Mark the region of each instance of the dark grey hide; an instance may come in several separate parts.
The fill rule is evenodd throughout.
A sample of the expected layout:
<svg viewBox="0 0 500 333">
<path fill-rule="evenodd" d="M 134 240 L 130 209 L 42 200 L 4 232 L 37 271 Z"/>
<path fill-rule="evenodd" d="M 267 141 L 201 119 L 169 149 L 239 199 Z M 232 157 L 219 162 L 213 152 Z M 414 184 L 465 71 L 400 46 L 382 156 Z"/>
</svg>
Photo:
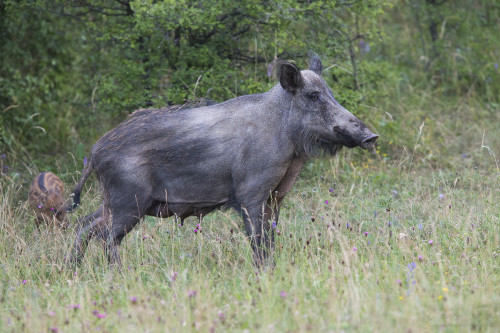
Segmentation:
<svg viewBox="0 0 500 333">
<path fill-rule="evenodd" d="M 87 243 L 94 236 L 105 238 L 109 264 L 119 264 L 120 260 L 117 248 L 126 234 L 146 215 L 166 217 L 175 215 L 183 219 L 189 216 L 201 217 L 220 207 L 232 207 L 242 215 L 257 265 L 263 263 L 273 246 L 272 221 L 277 222 L 281 202 L 294 183 L 307 159 L 322 153 L 334 155 L 342 146 L 370 148 L 377 138 L 365 124 L 339 104 L 321 76 L 321 61 L 313 57 L 309 70 L 301 71 L 292 63 L 282 63 L 280 69 L 280 83 L 265 93 L 238 97 L 219 104 L 183 110 L 149 109 L 135 111 L 128 119 L 106 134 L 93 146 L 87 166 L 74 192 L 74 203 L 78 205 L 83 184 L 91 172 L 95 173 L 102 187 L 104 202 L 100 210 L 84 218 L 87 225 L 78 232 L 70 261 L 77 262 L 83 257 Z"/>
</svg>

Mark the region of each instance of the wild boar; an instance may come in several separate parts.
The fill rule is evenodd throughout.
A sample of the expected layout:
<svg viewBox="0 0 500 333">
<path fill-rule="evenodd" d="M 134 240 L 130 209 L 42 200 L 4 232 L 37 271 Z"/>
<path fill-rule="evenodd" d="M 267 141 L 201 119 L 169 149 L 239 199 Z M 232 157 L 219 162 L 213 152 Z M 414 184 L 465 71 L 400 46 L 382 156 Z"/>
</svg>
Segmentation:
<svg viewBox="0 0 500 333">
<path fill-rule="evenodd" d="M 34 211 L 36 218 L 35 220 L 37 228 L 39 229 L 41 223 L 46 223 L 57 227 L 66 228 L 68 225 L 68 217 L 66 211 L 67 208 L 64 204 L 64 185 L 60 178 L 51 172 L 42 172 L 33 179 L 30 185 L 28 199 L 30 210 Z"/>
<path fill-rule="evenodd" d="M 273 247 L 274 235 L 272 225 L 278 221 L 280 204 L 296 180 L 304 164 L 309 158 L 320 155 L 334 155 L 344 146 L 351 148 L 358 146 L 364 149 L 372 147 L 378 136 L 372 133 L 363 122 L 340 105 L 321 76 L 322 64 L 318 57 L 313 57 L 308 70 L 301 70 L 294 64 L 287 62 L 281 64 L 278 84 L 266 93 L 241 96 L 215 105 L 175 111 L 164 109 L 139 110 L 130 115 L 126 120 L 100 138 L 91 150 L 89 161 L 73 193 L 74 207 L 79 204 L 82 187 L 88 176 L 94 171 L 102 188 L 103 206 L 88 219 L 90 223 L 79 232 L 74 244 L 70 262 L 80 262 L 89 239 L 98 234 L 106 238 L 106 247 L 109 263 L 120 265 L 118 247 L 124 237 L 146 215 L 166 217 L 175 215 L 183 219 L 189 216 L 201 217 L 220 207 L 231 207 L 241 214 L 253 251 L 257 267 L 265 262 Z"/>
</svg>

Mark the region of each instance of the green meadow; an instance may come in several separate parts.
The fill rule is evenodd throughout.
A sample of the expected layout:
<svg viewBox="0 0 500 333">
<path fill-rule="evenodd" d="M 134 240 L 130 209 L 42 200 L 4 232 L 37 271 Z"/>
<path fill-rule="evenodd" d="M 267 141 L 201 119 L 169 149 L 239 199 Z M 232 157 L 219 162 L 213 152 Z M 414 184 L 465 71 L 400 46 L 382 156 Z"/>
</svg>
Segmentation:
<svg viewBox="0 0 500 333">
<path fill-rule="evenodd" d="M 83 190 L 81 206 L 70 215 L 71 227 L 65 231 L 44 226 L 38 231 L 26 200 L 30 181 L 40 171 L 53 171 L 65 181 L 67 198 L 81 173 L 83 159 L 94 142 L 126 116 L 126 111 L 146 104 L 138 94 L 125 97 L 114 91 L 125 83 L 105 71 L 107 66 L 121 75 L 150 80 L 154 73 L 137 69 L 131 53 L 144 51 L 138 46 L 123 56 L 131 63 L 118 64 L 117 51 L 108 43 L 93 60 L 89 60 L 94 48 L 87 38 L 81 47 L 50 56 L 64 61 L 75 50 L 81 51 L 67 71 L 42 72 L 52 64 L 44 63 L 41 68 L 14 65 L 14 45 L 24 38 L 40 49 L 45 38 L 62 27 L 68 17 L 42 20 L 39 41 L 20 28 L 20 39 L 12 38 L 12 27 L 27 27 L 19 13 L 45 18 L 57 11 L 46 1 L 19 7 L 12 1 L 0 5 L 0 11 L 9 18 L 0 27 L 11 34 L 8 57 L 0 67 L 2 91 L 0 110 L 0 259 L 0 332 L 409 332 L 497 332 L 500 325 L 500 105 L 499 41 L 500 7 L 493 1 L 436 1 L 366 1 L 363 6 L 338 2 L 340 28 L 354 36 L 356 28 L 365 32 L 373 47 L 362 52 L 360 43 L 342 44 L 339 36 L 314 22 L 316 6 L 307 9 L 297 19 L 297 31 L 282 32 L 291 27 L 277 19 L 261 27 L 276 31 L 256 30 L 242 40 L 249 54 L 272 55 L 277 39 L 296 48 L 285 57 L 296 58 L 303 69 L 308 61 L 294 36 L 306 38 L 304 27 L 331 34 L 343 49 L 343 57 L 321 49 L 325 78 L 341 103 L 360 117 L 380 137 L 374 150 L 344 149 L 336 156 L 309 160 L 283 203 L 276 230 L 273 264 L 256 269 L 241 217 L 235 211 L 222 209 L 207 216 L 201 221 L 191 216 L 181 227 L 174 219 L 147 218 L 125 237 L 120 249 L 122 269 L 109 268 L 102 244 L 93 239 L 79 268 L 64 265 L 78 229 L 77 219 L 96 210 L 102 201 L 97 180 L 92 175 Z M 266 90 L 279 81 L 266 75 L 266 68 L 257 57 L 239 68 L 243 76 L 202 78 L 180 65 L 142 91 L 154 91 L 153 106 L 166 102 L 157 96 L 178 103 L 205 93 L 218 82 L 216 100 Z M 108 15 L 104 21 L 86 21 L 83 34 L 105 44 L 111 31 L 127 39 L 122 16 Z M 138 22 L 133 34 L 153 31 L 147 45 L 151 63 L 160 45 L 151 26 Z M 142 9 L 153 4 L 130 1 L 137 16 L 151 13 Z M 84 70 L 90 61 L 96 61 L 100 81 Z M 76 30 L 80 21 L 56 38 L 81 37 Z M 184 90 L 165 86 L 178 79 L 189 87 Z M 19 76 L 10 76 L 6 68 L 18 68 Z M 326 45 L 319 33 L 311 43 Z M 225 62 L 215 62 L 214 69 L 223 70 Z M 206 45 L 203 56 L 209 58 L 211 44 Z M 287 6 L 305 6 L 303 2 L 291 1 Z M 68 82 L 89 84 L 74 89 Z M 193 36 L 200 29 L 190 20 Z M 247 7 L 249 18 L 259 7 Z M 189 46 L 192 52 L 201 52 L 196 43 Z M 31 84 L 17 84 L 29 75 Z M 95 9 L 86 15 L 102 15 Z M 95 29 L 105 31 L 96 38 Z M 349 45 L 355 48 L 349 58 Z"/>
</svg>

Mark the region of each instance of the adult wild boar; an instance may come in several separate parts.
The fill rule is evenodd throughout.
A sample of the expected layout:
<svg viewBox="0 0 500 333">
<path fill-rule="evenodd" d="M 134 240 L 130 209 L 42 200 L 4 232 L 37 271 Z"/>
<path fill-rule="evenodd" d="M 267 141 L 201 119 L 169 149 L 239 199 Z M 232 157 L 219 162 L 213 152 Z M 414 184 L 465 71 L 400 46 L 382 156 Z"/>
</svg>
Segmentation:
<svg viewBox="0 0 500 333">
<path fill-rule="evenodd" d="M 175 215 L 183 219 L 189 216 L 201 217 L 222 206 L 231 207 L 241 214 L 258 266 L 266 259 L 273 246 L 272 221 L 277 222 L 281 202 L 294 183 L 307 159 L 323 152 L 334 156 L 343 146 L 371 148 L 378 136 L 369 130 L 364 123 L 339 104 L 321 76 L 322 65 L 318 57 L 313 57 L 308 70 L 301 70 L 292 63 L 282 63 L 280 67 L 279 83 L 266 93 L 238 97 L 215 105 L 176 111 L 162 109 L 138 110 L 125 121 L 106 134 L 92 147 L 89 161 L 74 191 L 74 206 L 78 205 L 83 184 L 91 172 L 95 172 L 102 188 L 104 203 L 101 209 L 87 218 L 91 222 L 80 231 L 74 244 L 71 261 L 79 261 L 83 257 L 87 241 L 94 235 L 105 235 L 107 253 L 110 264 L 121 264 L 117 247 L 125 236 L 146 214 L 165 217 Z"/>
</svg>

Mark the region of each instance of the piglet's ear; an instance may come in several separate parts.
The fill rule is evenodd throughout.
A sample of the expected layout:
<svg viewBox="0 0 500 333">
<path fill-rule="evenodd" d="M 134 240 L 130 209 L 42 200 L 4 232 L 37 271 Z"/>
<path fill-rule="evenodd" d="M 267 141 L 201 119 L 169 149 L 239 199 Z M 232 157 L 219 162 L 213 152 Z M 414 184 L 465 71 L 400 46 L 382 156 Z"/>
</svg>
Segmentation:
<svg viewBox="0 0 500 333">
<path fill-rule="evenodd" d="M 303 87 L 304 83 L 300 71 L 298 67 L 290 63 L 283 63 L 280 68 L 280 83 L 283 88 L 288 91 L 294 93 L 299 89 Z"/>
</svg>

